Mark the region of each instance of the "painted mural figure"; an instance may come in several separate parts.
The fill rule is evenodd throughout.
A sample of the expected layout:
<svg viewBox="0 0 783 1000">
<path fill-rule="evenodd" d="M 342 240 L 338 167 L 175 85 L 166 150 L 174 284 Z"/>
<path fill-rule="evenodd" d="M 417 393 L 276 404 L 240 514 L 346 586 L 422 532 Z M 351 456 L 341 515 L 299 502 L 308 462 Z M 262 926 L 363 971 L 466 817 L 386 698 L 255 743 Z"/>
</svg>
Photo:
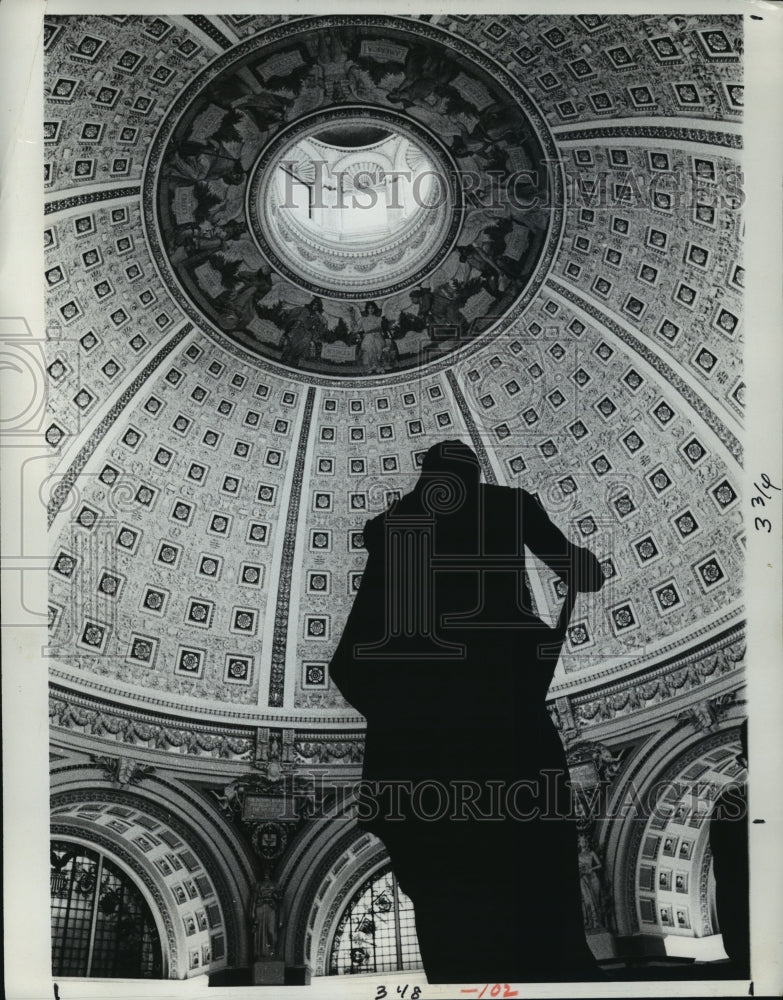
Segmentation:
<svg viewBox="0 0 783 1000">
<path fill-rule="evenodd" d="M 459 336 L 464 324 L 464 318 L 460 310 L 460 305 L 458 298 L 460 287 L 447 283 L 432 289 L 423 286 L 412 290 L 409 294 L 410 300 L 418 309 L 417 315 L 426 322 L 432 336 L 440 328 L 454 329 Z"/>
<path fill-rule="evenodd" d="M 337 31 L 331 30 L 321 34 L 318 43 L 316 70 L 322 92 L 328 100 L 337 103 L 350 99 L 353 95 L 352 90 L 357 80 L 355 64 L 348 58 L 347 46 Z"/>
<path fill-rule="evenodd" d="M 389 101 L 404 108 L 424 103 L 434 95 L 441 95 L 455 74 L 454 68 L 437 54 L 421 47 L 413 47 L 409 53 L 405 66 L 405 80 L 387 95 Z"/>
<path fill-rule="evenodd" d="M 185 140 L 180 143 L 177 155 L 174 157 L 170 171 L 170 176 L 175 179 L 191 183 L 208 180 L 222 180 L 231 185 L 240 185 L 245 179 L 245 173 L 241 160 L 241 156 L 233 152 L 225 142 L 211 138 L 206 141 Z"/>
<path fill-rule="evenodd" d="M 273 284 L 271 268 L 264 264 L 254 270 L 243 268 L 241 260 L 228 261 L 224 258 L 217 257 L 212 262 L 221 275 L 224 290 L 215 301 L 221 310 L 220 317 L 223 328 L 228 329 L 247 326 L 257 312 L 257 306 L 271 289 Z"/>
<path fill-rule="evenodd" d="M 362 366 L 370 373 L 376 373 L 383 370 L 384 356 L 386 345 L 386 339 L 383 329 L 383 319 L 380 307 L 373 301 L 368 301 L 357 318 L 354 310 L 351 315 L 357 331 L 360 335 L 359 348 L 359 355 Z"/>
<path fill-rule="evenodd" d="M 430 982 L 554 981 L 596 978 L 595 966 L 584 936 L 577 837 L 563 746 L 546 708 L 545 698 L 577 591 L 597 591 L 604 581 L 600 563 L 589 551 L 568 542 L 534 497 L 523 490 L 480 484 L 479 460 L 463 443 L 452 441 L 433 446 L 424 457 L 420 479 L 412 491 L 366 525 L 363 536 L 368 558 L 361 586 L 330 668 L 335 685 L 367 719 L 363 788 L 359 800 L 359 825 L 384 841 L 400 885 L 415 904 L 417 934 L 425 971 Z M 536 614 L 526 581 L 525 546 L 568 583 L 568 595 L 555 628 L 548 627 Z"/>
<path fill-rule="evenodd" d="M 235 110 L 240 111 L 253 123 L 262 138 L 269 130 L 286 119 L 286 103 L 284 99 L 269 89 L 265 89 L 257 93 L 244 95 L 232 102 L 232 106 Z"/>
<path fill-rule="evenodd" d="M 328 330 L 327 324 L 323 317 L 323 303 L 319 297 L 313 297 L 308 304 L 298 309 L 295 313 L 292 324 L 288 330 L 283 342 L 283 348 L 282 359 L 285 363 L 298 365 L 312 355 L 323 340 L 324 335 Z"/>
<path fill-rule="evenodd" d="M 467 265 L 471 276 L 473 271 L 477 272 L 480 277 L 482 283 L 493 296 L 500 295 L 500 284 L 504 277 L 500 269 L 484 248 L 479 245 L 458 247 L 458 257 L 460 262 Z"/>
</svg>

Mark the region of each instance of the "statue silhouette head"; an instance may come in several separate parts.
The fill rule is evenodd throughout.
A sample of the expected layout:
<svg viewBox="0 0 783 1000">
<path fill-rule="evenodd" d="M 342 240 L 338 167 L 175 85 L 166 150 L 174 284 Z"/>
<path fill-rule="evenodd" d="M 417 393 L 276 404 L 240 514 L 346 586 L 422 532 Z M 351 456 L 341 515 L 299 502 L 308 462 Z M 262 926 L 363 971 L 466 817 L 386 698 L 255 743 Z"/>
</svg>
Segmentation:
<svg viewBox="0 0 783 1000">
<path fill-rule="evenodd" d="M 417 485 L 424 505 L 433 513 L 440 514 L 455 513 L 464 506 L 465 501 L 475 497 L 478 492 L 481 471 L 479 461 L 472 449 L 459 440 L 446 440 L 433 446 L 424 454 L 421 466 L 421 475 Z"/>
</svg>

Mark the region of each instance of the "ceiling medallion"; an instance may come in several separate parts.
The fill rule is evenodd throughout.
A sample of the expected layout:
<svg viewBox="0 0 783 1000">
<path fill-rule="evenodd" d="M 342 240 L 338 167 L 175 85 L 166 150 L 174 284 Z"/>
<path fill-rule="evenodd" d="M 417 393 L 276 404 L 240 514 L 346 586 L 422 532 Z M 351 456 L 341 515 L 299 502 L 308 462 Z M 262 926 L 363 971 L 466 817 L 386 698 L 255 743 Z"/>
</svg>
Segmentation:
<svg viewBox="0 0 783 1000">
<path fill-rule="evenodd" d="M 531 296 L 556 243 L 560 206 L 553 197 L 541 120 L 520 87 L 481 53 L 422 22 L 399 18 L 312 18 L 250 38 L 201 74 L 168 115 L 152 147 L 145 184 L 145 222 L 158 265 L 191 318 L 274 365 L 315 378 L 387 377 L 437 361 L 468 346 Z"/>
</svg>

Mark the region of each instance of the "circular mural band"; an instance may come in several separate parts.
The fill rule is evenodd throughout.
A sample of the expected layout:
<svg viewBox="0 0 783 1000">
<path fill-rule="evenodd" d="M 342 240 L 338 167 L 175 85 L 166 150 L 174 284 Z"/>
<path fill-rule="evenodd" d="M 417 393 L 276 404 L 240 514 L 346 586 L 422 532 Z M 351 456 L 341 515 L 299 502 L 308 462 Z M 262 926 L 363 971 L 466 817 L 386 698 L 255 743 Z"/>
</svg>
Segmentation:
<svg viewBox="0 0 783 1000">
<path fill-rule="evenodd" d="M 195 320 L 260 356 L 293 370 L 336 377 L 387 374 L 424 365 L 469 345 L 511 311 L 518 314 L 538 286 L 542 260 L 558 239 L 560 215 L 547 162 L 547 131 L 524 91 L 496 65 L 484 67 L 469 46 L 424 24 L 393 18 L 327 18 L 273 29 L 212 66 L 191 85 L 163 123 L 150 158 L 154 180 L 146 185 L 146 223 L 159 265 L 173 276 L 183 305 Z"/>
</svg>

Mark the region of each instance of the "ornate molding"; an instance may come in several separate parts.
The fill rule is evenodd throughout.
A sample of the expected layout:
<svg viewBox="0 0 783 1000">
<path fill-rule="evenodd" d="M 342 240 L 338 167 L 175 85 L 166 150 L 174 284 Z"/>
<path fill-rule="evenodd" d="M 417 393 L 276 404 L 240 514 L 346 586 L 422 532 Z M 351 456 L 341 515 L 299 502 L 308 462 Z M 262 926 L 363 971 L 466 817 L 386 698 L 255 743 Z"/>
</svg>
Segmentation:
<svg viewBox="0 0 783 1000">
<path fill-rule="evenodd" d="M 205 725 L 175 717 L 145 713 L 76 694 L 52 685 L 50 693 L 49 710 L 50 723 L 53 727 L 136 747 L 180 755 L 184 752 L 189 756 L 204 757 L 220 760 L 252 763 L 256 750 L 256 729 L 225 725 Z"/>
<path fill-rule="evenodd" d="M 492 76 L 522 110 L 544 152 L 544 162 L 557 163 L 556 146 L 549 126 L 540 110 L 514 76 L 504 66 L 471 42 L 427 22 L 414 18 L 389 15 L 316 15 L 292 19 L 256 33 L 217 57 L 191 79 L 169 108 L 151 144 L 145 167 L 142 219 L 151 255 L 159 276 L 185 314 L 203 327 L 213 341 L 233 356 L 273 375 L 282 374 L 308 385 L 344 386 L 347 378 L 333 375 L 291 370 L 263 357 L 224 333 L 191 304 L 174 275 L 157 235 L 157 173 L 168 142 L 181 115 L 208 81 L 236 62 L 267 44 L 285 40 L 303 31 L 357 25 L 388 28 L 440 44 L 471 60 L 473 64 Z M 523 291 L 506 313 L 466 344 L 446 356 L 424 364 L 414 371 L 433 373 L 447 370 L 481 350 L 521 317 L 540 290 L 558 251 L 565 218 L 564 205 L 565 190 L 563 170 L 551 170 L 552 200 L 551 221 L 543 249 Z M 412 376 L 411 369 L 377 378 L 361 378 L 362 387 L 387 386 L 409 382 Z"/>
<path fill-rule="evenodd" d="M 677 719 L 693 725 L 694 729 L 699 732 L 711 732 L 715 730 L 719 722 L 725 715 L 728 709 L 736 702 L 737 692 L 733 691 L 710 698 L 701 700 L 678 714 Z"/>
<path fill-rule="evenodd" d="M 102 768 L 106 778 L 124 788 L 129 785 L 138 784 L 156 770 L 150 765 L 143 764 L 131 758 L 123 756 L 115 757 L 104 755 L 91 755 L 90 759 L 92 763 Z"/>
<path fill-rule="evenodd" d="M 262 705 L 248 711 L 248 706 L 192 700 L 186 703 L 173 697 L 169 691 L 138 689 L 131 694 L 103 681 L 103 677 L 72 673 L 53 664 L 48 672 L 56 688 L 76 693 L 90 702 L 100 701 L 112 707 L 127 705 L 130 710 L 145 710 L 182 723 L 184 713 L 187 720 L 202 718 L 216 720 L 212 725 L 237 725 L 241 719 L 249 730 L 258 724 L 299 726 L 308 731 L 331 725 L 346 726 L 353 729 L 364 728 L 364 718 L 357 712 L 347 707 L 342 713 L 335 707 L 334 714 L 321 715 L 316 718 L 294 708 L 289 711 L 266 712 Z"/>
<path fill-rule="evenodd" d="M 384 849 L 374 854 L 355 869 L 350 880 L 344 883 L 333 899 L 323 920 L 323 932 L 320 937 L 314 967 L 316 975 L 329 975 L 327 947 L 331 950 L 332 941 L 339 916 L 353 894 L 375 868 L 379 874 L 390 865 Z"/>
<path fill-rule="evenodd" d="M 741 149 L 743 144 L 742 135 L 713 130 L 694 128 L 694 129 L 672 126 L 614 126 L 609 125 L 602 127 L 572 129 L 553 129 L 553 133 L 559 142 L 581 141 L 590 141 L 620 138 L 634 138 L 653 139 L 659 142 L 688 142 L 726 147 L 732 149 Z"/>
<path fill-rule="evenodd" d="M 210 801 L 252 848 L 262 877 L 278 876 L 280 866 L 284 864 L 287 848 L 315 811 L 315 795 L 311 779 L 289 771 L 278 777 L 255 773 L 238 778 L 223 787 L 222 791 L 213 788 L 209 790 Z"/>
<path fill-rule="evenodd" d="M 141 185 L 111 188 L 66 197 L 45 203 L 44 208 L 44 215 L 50 215 L 76 208 L 103 202 L 134 197 L 138 197 L 141 193 Z"/>
<path fill-rule="evenodd" d="M 307 393 L 297 447 L 291 487 L 289 494 L 281 561 L 278 581 L 273 632 L 268 701 L 270 707 L 283 705 L 287 642 L 294 559 L 297 536 L 297 528 L 307 453 L 307 444 L 312 421 L 316 390 L 311 386 Z"/>
<path fill-rule="evenodd" d="M 349 734 L 339 733 L 306 734 L 300 733 L 295 735 L 292 746 L 293 759 L 297 764 L 314 765 L 336 764 L 349 765 L 357 765 L 363 762 L 363 739 L 359 740 Z"/>
<path fill-rule="evenodd" d="M 487 483 L 497 485 L 497 477 L 491 465 L 481 432 L 480 432 L 453 371 L 448 370 L 445 375 L 450 388 L 469 433 L 472 443 L 480 462 L 482 473 Z"/>
<path fill-rule="evenodd" d="M 372 870 L 388 865 L 388 856 L 382 841 L 376 841 L 374 846 L 360 852 L 356 849 L 367 844 L 367 835 L 352 823 L 319 859 L 305 885 L 297 887 L 296 913 L 300 918 L 291 926 L 286 945 L 287 954 L 297 962 L 308 962 L 316 975 L 326 975 L 326 951 L 331 942 L 331 930 L 335 927 L 338 916 L 350 895 Z M 317 942 L 312 941 L 312 928 L 319 923 L 323 930 Z M 328 905 L 328 909 L 322 917 L 316 910 L 317 903 L 321 906 Z M 337 875 L 343 875 L 341 884 L 335 889 L 334 882 Z M 355 866 L 348 874 L 345 870 L 352 860 Z"/>
<path fill-rule="evenodd" d="M 714 933 L 709 903 L 709 882 L 712 869 L 712 851 L 707 841 L 698 874 L 700 915 L 702 923 L 703 932 L 705 936 Z"/>
<path fill-rule="evenodd" d="M 636 902 L 636 877 L 638 860 L 649 815 L 655 809 L 658 800 L 664 793 L 671 780 L 686 769 L 691 763 L 704 754 L 724 744 L 731 737 L 727 732 L 721 731 L 708 734 L 692 743 L 682 752 L 671 757 L 664 768 L 656 777 L 656 794 L 647 800 L 648 816 L 637 817 L 625 835 L 625 849 L 617 852 L 617 858 L 624 858 L 624 878 L 615 895 L 614 902 L 619 916 L 622 915 L 631 932 L 639 932 L 640 928 Z M 650 756 L 661 742 L 665 742 L 665 737 L 648 750 L 646 756 Z"/>
<path fill-rule="evenodd" d="M 593 689 L 588 692 L 565 699 L 558 698 L 555 702 L 559 727 L 568 732 L 568 721 L 561 703 L 566 700 L 570 709 L 576 734 L 593 724 L 605 722 L 659 705 L 705 685 L 723 675 L 742 669 L 746 648 L 743 623 L 725 632 L 714 640 L 682 656 L 674 657 L 665 663 L 616 683 Z"/>
<path fill-rule="evenodd" d="M 566 755 L 569 768 L 573 769 L 587 765 L 592 774 L 590 780 L 579 779 L 576 783 L 582 786 L 601 784 L 610 784 L 622 769 L 625 752 L 613 753 L 609 747 L 599 742 L 579 742 L 571 745 L 568 749 Z"/>
<path fill-rule="evenodd" d="M 639 655 L 630 665 L 624 660 L 609 660 L 611 666 L 595 668 L 589 672 L 575 671 L 552 683 L 550 693 L 552 697 L 565 697 L 574 698 L 609 684 L 620 684 L 629 679 L 641 676 L 646 669 L 654 669 L 705 647 L 730 632 L 744 629 L 744 605 L 734 603 L 716 619 L 700 624 L 694 623 L 692 628 L 676 633 L 651 652 L 640 651 Z"/>
<path fill-rule="evenodd" d="M 51 798 L 51 805 L 53 810 L 58 806 L 98 801 L 133 807 L 171 828 L 193 852 L 211 881 L 221 909 L 226 935 L 226 953 L 229 966 L 240 958 L 240 922 L 243 918 L 241 903 L 237 903 L 234 892 L 212 856 L 214 845 L 210 843 L 173 809 L 163 807 L 149 797 L 126 791 L 92 787 L 61 791 L 55 790 Z M 231 856 L 224 859 L 227 865 L 234 864 L 238 873 L 242 871 L 241 860 L 229 841 L 223 840 L 223 846 L 229 849 Z M 188 804 L 193 807 L 194 815 L 205 811 L 202 803 L 197 802 L 193 796 L 187 795 Z M 168 782 L 157 779 L 162 788 L 184 795 L 183 790 Z M 91 838 L 97 840 L 100 835 L 93 826 L 89 832 Z M 74 766 L 65 770 L 82 771 L 82 767 Z M 209 819 L 214 823 L 217 817 L 212 812 Z"/>
<path fill-rule="evenodd" d="M 224 51 L 230 49 L 235 43 L 230 40 L 214 23 L 215 19 L 200 15 L 193 16 L 189 15 L 184 19 L 191 22 L 194 26 L 218 45 Z"/>
</svg>

